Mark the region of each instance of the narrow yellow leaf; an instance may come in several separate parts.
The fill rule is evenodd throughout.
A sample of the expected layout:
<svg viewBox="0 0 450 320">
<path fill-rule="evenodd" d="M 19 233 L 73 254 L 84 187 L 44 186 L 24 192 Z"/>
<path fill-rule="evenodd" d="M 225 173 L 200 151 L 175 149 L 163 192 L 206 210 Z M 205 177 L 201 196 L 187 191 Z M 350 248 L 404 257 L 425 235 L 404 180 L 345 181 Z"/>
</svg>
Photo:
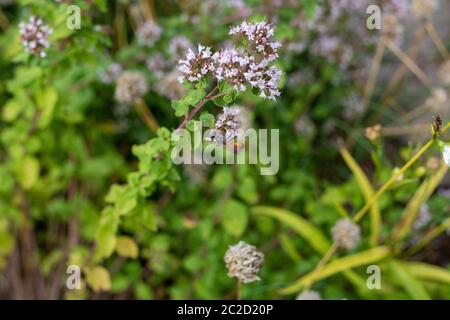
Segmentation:
<svg viewBox="0 0 450 320">
<path fill-rule="evenodd" d="M 298 292 L 306 285 L 310 285 L 317 281 L 338 273 L 360 266 L 367 265 L 382 260 L 390 255 L 390 251 L 388 247 L 379 246 L 381 247 L 372 248 L 366 251 L 334 260 L 325 266 L 318 272 L 313 271 L 302 277 L 289 286 L 280 290 L 280 294 L 292 294 Z"/>
<path fill-rule="evenodd" d="M 355 179 L 363 194 L 365 201 L 368 202 L 374 194 L 374 191 L 367 177 L 361 168 L 348 151 L 344 147 L 340 147 L 340 152 L 344 160 L 351 171 Z M 370 208 L 370 227 L 371 231 L 370 235 L 369 242 L 372 246 L 376 246 L 378 242 L 379 235 L 381 226 L 381 214 L 376 201 L 374 201 Z"/>
</svg>

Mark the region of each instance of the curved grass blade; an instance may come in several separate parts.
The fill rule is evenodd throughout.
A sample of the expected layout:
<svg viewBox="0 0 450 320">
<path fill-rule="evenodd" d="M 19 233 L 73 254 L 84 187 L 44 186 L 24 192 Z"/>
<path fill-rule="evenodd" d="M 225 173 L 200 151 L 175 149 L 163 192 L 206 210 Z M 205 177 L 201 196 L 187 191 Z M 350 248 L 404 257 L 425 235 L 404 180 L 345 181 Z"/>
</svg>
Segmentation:
<svg viewBox="0 0 450 320">
<path fill-rule="evenodd" d="M 339 150 L 344 160 L 351 171 L 355 179 L 363 194 L 365 201 L 368 202 L 374 194 L 374 191 L 367 177 L 361 168 L 348 151 L 342 146 Z M 369 242 L 371 246 L 376 246 L 378 242 L 379 235 L 381 226 L 381 214 L 376 201 L 371 204 L 370 211 L 370 230 L 371 230 Z"/>
<path fill-rule="evenodd" d="M 317 281 L 338 273 L 349 270 L 353 268 L 373 263 L 382 260 L 390 255 L 390 251 L 388 247 L 381 246 L 379 247 L 373 248 L 366 251 L 334 260 L 325 266 L 318 272 L 313 271 L 297 280 L 292 285 L 280 290 L 280 294 L 292 294 L 301 290 L 304 286 L 309 285 Z"/>
</svg>

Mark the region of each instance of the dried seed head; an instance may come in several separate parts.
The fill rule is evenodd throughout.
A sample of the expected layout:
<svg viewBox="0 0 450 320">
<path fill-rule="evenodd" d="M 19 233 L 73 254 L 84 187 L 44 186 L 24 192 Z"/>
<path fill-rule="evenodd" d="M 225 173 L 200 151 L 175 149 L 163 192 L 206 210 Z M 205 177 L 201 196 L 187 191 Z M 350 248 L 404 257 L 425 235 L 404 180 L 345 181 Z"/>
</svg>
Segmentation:
<svg viewBox="0 0 450 320">
<path fill-rule="evenodd" d="M 414 15 L 418 18 L 429 18 L 433 13 L 435 11 L 438 9 L 439 4 L 437 0 L 413 0 L 412 4 L 411 5 L 411 10 Z"/>
<path fill-rule="evenodd" d="M 380 136 L 381 130 L 381 125 L 379 124 L 377 124 L 371 127 L 367 127 L 365 130 L 365 134 L 366 138 L 372 141 L 373 141 L 377 140 Z"/>
<path fill-rule="evenodd" d="M 442 128 L 442 120 L 440 116 L 441 115 L 435 115 L 437 116 L 433 116 L 434 120 L 432 128 L 433 134 L 434 136 L 439 135 Z"/>
<path fill-rule="evenodd" d="M 322 300 L 320 293 L 316 291 L 312 290 L 308 290 L 301 292 L 296 298 L 296 300 Z"/>
<path fill-rule="evenodd" d="M 147 93 L 148 89 L 148 85 L 146 80 L 144 76 L 140 72 L 130 71 L 124 71 L 117 81 L 116 85 L 115 96 L 116 100 L 120 103 L 128 104 L 135 103 L 139 99 L 140 99 Z"/>
<path fill-rule="evenodd" d="M 338 220 L 334 227 L 332 229 L 332 235 L 334 240 L 339 247 L 349 250 L 355 248 L 358 244 L 361 238 L 361 230 L 359 226 L 346 217 L 342 219 Z"/>
<path fill-rule="evenodd" d="M 228 276 L 233 277 L 239 279 L 243 283 L 250 283 L 261 279 L 256 275 L 259 271 L 264 259 L 263 253 L 257 251 L 256 247 L 248 244 L 241 240 L 239 243 L 233 246 L 230 246 L 225 255 L 224 259 L 226 266 L 228 270 Z"/>
<path fill-rule="evenodd" d="M 49 38 L 53 31 L 45 25 L 42 19 L 31 15 L 27 23 L 22 22 L 19 24 L 19 28 L 21 36 L 22 44 L 26 52 L 42 58 L 46 56 L 46 49 L 50 47 Z"/>
<path fill-rule="evenodd" d="M 162 31 L 161 27 L 160 27 L 154 23 L 150 22 L 146 22 L 137 30 L 137 34 L 138 42 L 142 45 L 149 47 L 152 47 L 159 39 L 161 35 Z"/>
</svg>

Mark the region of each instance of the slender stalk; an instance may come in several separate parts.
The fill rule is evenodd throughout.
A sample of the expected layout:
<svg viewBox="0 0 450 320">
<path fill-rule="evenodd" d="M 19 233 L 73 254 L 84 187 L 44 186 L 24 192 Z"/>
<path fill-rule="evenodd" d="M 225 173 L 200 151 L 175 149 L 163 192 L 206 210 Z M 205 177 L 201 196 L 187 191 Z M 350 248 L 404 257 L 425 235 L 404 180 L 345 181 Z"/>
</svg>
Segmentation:
<svg viewBox="0 0 450 320">
<path fill-rule="evenodd" d="M 404 64 L 400 64 L 397 68 L 386 87 L 385 91 L 382 96 L 386 99 L 389 94 L 392 93 L 397 84 L 398 84 L 406 73 L 408 69 Z M 415 38 L 413 44 L 406 52 L 409 57 L 413 58 L 416 56 L 419 49 L 425 37 L 426 33 L 425 28 L 421 27 L 415 34 Z"/>
<path fill-rule="evenodd" d="M 241 300 L 242 292 L 242 284 L 240 280 L 241 279 L 237 279 L 237 300 Z"/>
<path fill-rule="evenodd" d="M 335 241 L 332 245 L 321 259 L 313 271 L 312 274 L 316 274 L 319 273 L 326 264 L 336 252 L 338 248 L 338 246 L 336 242 Z M 312 284 L 312 282 L 305 285 L 304 291 L 309 290 Z"/>
<path fill-rule="evenodd" d="M 439 36 L 435 28 L 431 22 L 427 21 L 426 23 L 425 21 L 425 28 L 426 30 L 429 34 L 439 51 L 443 58 L 447 60 L 450 59 L 450 55 L 449 52 L 445 46 L 443 42 Z"/>
<path fill-rule="evenodd" d="M 136 102 L 135 107 L 139 115 L 149 129 L 155 134 L 156 134 L 158 129 L 159 129 L 159 125 L 157 121 L 146 104 L 143 99 L 138 99 Z"/>
<path fill-rule="evenodd" d="M 367 106 L 370 101 L 375 87 L 376 79 L 377 79 L 381 63 L 384 54 L 385 48 L 385 42 L 382 36 L 378 41 L 376 50 L 372 63 L 370 71 L 368 80 L 365 87 L 364 94 L 364 101 Z"/>
<path fill-rule="evenodd" d="M 417 65 L 414 61 L 397 46 L 390 40 L 386 40 L 385 43 L 386 47 L 395 55 L 400 59 L 403 64 L 410 69 L 411 72 L 415 74 L 418 79 L 422 82 L 429 88 L 431 88 L 432 84 L 432 82 L 428 77 Z"/>
<path fill-rule="evenodd" d="M 208 101 L 220 96 L 220 95 L 213 96 L 218 87 L 216 87 L 218 86 L 214 87 L 208 95 L 200 101 L 197 105 L 188 115 L 182 122 L 178 127 L 177 130 L 182 129 L 186 126 L 189 121 L 198 113 L 205 104 Z"/>
</svg>

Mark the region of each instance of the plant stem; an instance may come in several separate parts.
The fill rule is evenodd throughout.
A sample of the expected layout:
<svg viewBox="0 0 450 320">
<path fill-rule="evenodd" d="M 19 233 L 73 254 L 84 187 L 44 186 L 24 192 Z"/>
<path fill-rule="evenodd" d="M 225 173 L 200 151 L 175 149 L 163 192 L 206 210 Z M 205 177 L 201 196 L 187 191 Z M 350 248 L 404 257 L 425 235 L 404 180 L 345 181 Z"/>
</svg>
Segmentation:
<svg viewBox="0 0 450 320">
<path fill-rule="evenodd" d="M 240 279 L 238 279 L 237 282 L 237 300 L 241 300 L 242 292 L 242 285 Z"/>
<path fill-rule="evenodd" d="M 387 96 L 391 94 L 403 77 L 408 69 L 404 64 L 400 64 L 397 68 L 387 86 L 383 95 L 385 101 Z M 413 58 L 417 55 L 417 51 L 418 51 L 425 37 L 426 33 L 425 28 L 421 26 L 415 35 L 415 39 L 413 44 L 406 52 L 409 57 Z"/>
<path fill-rule="evenodd" d="M 136 102 L 135 106 L 138 113 L 141 118 L 150 130 L 155 134 L 156 134 L 159 127 L 159 125 L 157 121 L 146 104 L 143 99 L 138 99 Z"/>
<path fill-rule="evenodd" d="M 220 94 L 215 96 L 213 96 L 213 93 L 217 90 L 218 86 L 215 86 L 207 96 L 200 101 L 197 105 L 188 115 L 182 122 L 178 127 L 177 130 L 183 129 L 187 124 L 200 110 L 205 104 L 206 102 L 219 96 L 220 96 Z"/>
<path fill-rule="evenodd" d="M 385 44 L 388 49 L 401 60 L 403 64 L 404 64 L 415 74 L 417 78 L 421 81 L 429 88 L 432 86 L 432 82 L 428 77 L 417 65 L 414 61 L 397 46 L 390 40 L 385 40 Z"/>
<path fill-rule="evenodd" d="M 364 96 L 365 106 L 366 104 L 367 106 L 371 99 L 374 89 L 376 80 L 378 76 L 379 70 L 384 53 L 385 49 L 385 42 L 383 37 L 381 37 L 378 41 L 376 50 L 372 63 L 370 71 L 369 76 L 364 92 Z"/>
<path fill-rule="evenodd" d="M 431 22 L 427 21 L 425 24 L 425 28 L 429 34 L 439 51 L 443 58 L 447 60 L 450 59 L 450 55 L 448 51 L 443 42 L 439 36 L 436 30 Z"/>
</svg>

